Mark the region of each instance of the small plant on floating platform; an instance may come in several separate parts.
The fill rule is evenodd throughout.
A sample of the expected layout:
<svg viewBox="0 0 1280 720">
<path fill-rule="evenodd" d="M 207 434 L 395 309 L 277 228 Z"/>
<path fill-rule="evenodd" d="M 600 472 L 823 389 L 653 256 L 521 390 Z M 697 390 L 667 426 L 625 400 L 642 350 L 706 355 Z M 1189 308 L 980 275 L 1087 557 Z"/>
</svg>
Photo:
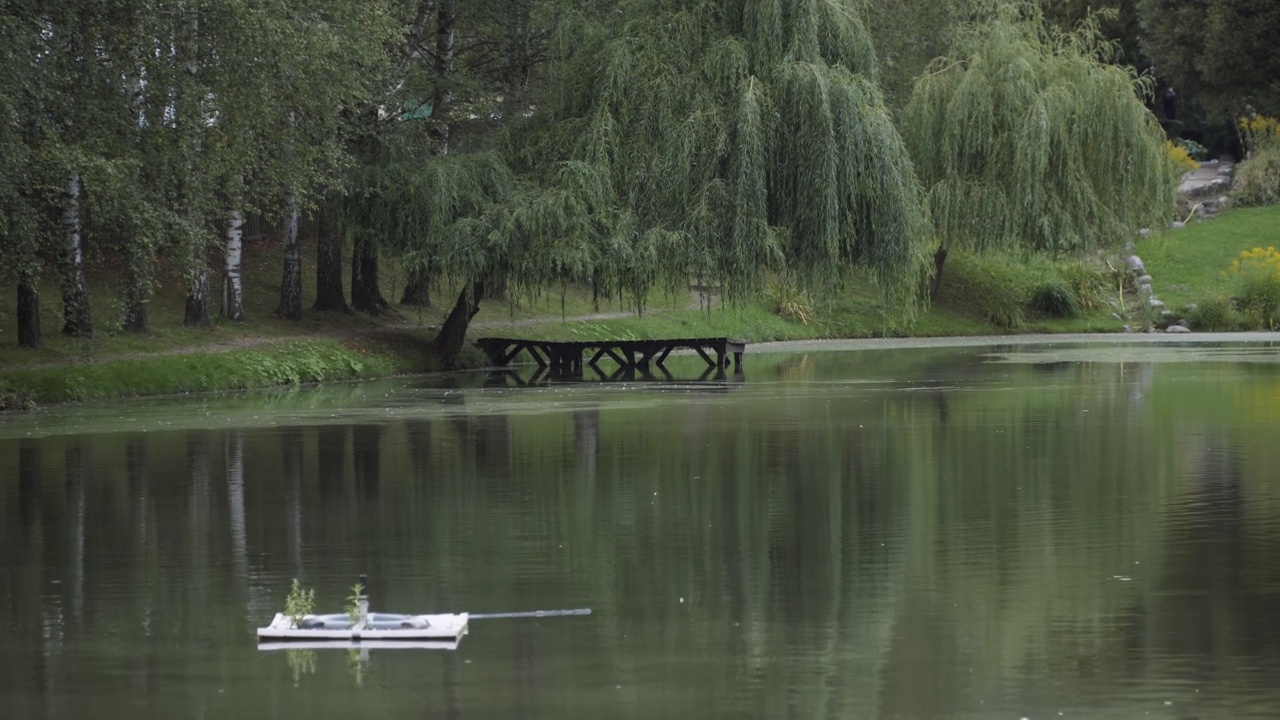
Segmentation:
<svg viewBox="0 0 1280 720">
<path fill-rule="evenodd" d="M 295 628 L 300 626 L 304 617 L 311 614 L 314 609 L 314 589 L 303 589 L 297 578 L 294 578 L 285 605 L 285 613 L 292 621 Z"/>
<path fill-rule="evenodd" d="M 358 582 L 351 587 L 352 594 L 347 599 L 348 603 L 345 609 L 353 625 L 360 621 L 362 613 L 361 614 L 360 602 L 365 599 L 364 590 L 366 589 L 362 583 Z"/>
</svg>

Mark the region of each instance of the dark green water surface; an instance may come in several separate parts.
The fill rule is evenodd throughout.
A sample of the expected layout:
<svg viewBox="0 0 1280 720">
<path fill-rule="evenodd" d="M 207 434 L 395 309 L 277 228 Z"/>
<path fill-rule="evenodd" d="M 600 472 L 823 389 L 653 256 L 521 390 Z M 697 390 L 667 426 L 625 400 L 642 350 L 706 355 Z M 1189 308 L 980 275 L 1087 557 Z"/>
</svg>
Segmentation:
<svg viewBox="0 0 1280 720">
<path fill-rule="evenodd" d="M 1019 345 L 850 350 L 838 346 L 748 354 L 744 376 L 708 381 L 518 384 L 529 378 L 473 374 L 226 398 L 178 399 L 65 408 L 0 419 L 0 717 L 7 718 L 1223 718 L 1280 718 L 1280 346 L 1254 345 Z M 351 583 L 367 572 L 374 611 L 487 612 L 590 607 L 590 617 L 476 621 L 456 650 L 260 651 L 253 633 L 282 608 L 291 578 L 315 588 L 320 612 L 342 612 Z M 680 357 L 669 363 L 676 378 L 697 378 L 700 360 Z"/>
</svg>

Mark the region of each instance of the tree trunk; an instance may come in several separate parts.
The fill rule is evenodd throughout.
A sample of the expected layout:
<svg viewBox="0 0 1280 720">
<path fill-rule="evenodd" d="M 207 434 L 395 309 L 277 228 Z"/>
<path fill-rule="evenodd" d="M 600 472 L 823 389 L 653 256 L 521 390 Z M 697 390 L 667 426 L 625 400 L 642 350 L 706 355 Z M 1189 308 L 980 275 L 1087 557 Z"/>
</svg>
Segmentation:
<svg viewBox="0 0 1280 720">
<path fill-rule="evenodd" d="M 427 308 L 431 307 L 430 292 L 430 283 L 428 275 L 425 269 L 416 265 L 411 267 L 400 303 L 402 305 L 406 305 Z"/>
<path fill-rule="evenodd" d="M 345 299 L 342 274 L 343 240 L 330 220 L 322 210 L 318 215 L 316 279 L 317 289 L 313 311 L 350 311 Z"/>
<path fill-rule="evenodd" d="M 152 281 L 153 263 L 152 250 L 135 239 L 131 252 L 131 256 L 125 272 L 124 309 L 123 327 L 128 332 L 142 333 L 148 330 L 149 317 L 148 308 L 152 293 Z"/>
<path fill-rule="evenodd" d="M 363 234 L 357 236 L 353 249 L 352 274 L 352 307 L 356 310 L 376 315 L 390 306 L 382 295 L 379 288 L 377 247 L 373 241 Z"/>
<path fill-rule="evenodd" d="M 934 272 L 930 283 L 929 296 L 931 301 L 936 300 L 939 292 L 942 278 L 944 264 L 948 254 L 947 248 L 940 245 L 934 256 Z"/>
<path fill-rule="evenodd" d="M 64 234 L 62 251 L 59 265 L 64 317 L 63 334 L 72 337 L 92 337 L 93 333 L 87 287 L 84 272 L 80 213 L 81 181 L 79 177 L 73 177 L 68 180 L 63 197 L 62 222 Z"/>
<path fill-rule="evenodd" d="M 484 282 L 474 282 L 470 288 L 464 287 L 460 294 L 456 303 L 434 341 L 437 350 L 447 363 L 451 363 L 461 352 L 470 321 L 478 311 L 480 302 L 484 294 Z"/>
<path fill-rule="evenodd" d="M 301 260 L 298 242 L 298 210 L 296 196 L 291 193 L 287 199 L 287 213 L 283 237 L 283 269 L 280 300 L 275 312 L 277 316 L 290 320 L 302 320 L 302 302 L 301 291 L 302 273 Z"/>
<path fill-rule="evenodd" d="M 224 318 L 237 322 L 244 321 L 242 270 L 243 238 L 244 215 L 240 209 L 231 209 L 228 214 L 227 220 L 224 275 L 223 279 L 221 311 Z"/>
<path fill-rule="evenodd" d="M 200 249 L 193 249 L 189 258 L 190 266 L 188 270 L 188 293 L 185 307 L 184 326 L 206 327 L 211 325 L 211 307 L 209 273 L 208 266 Z"/>
<path fill-rule="evenodd" d="M 35 285 L 34 279 L 24 278 L 19 280 L 17 287 L 17 317 L 18 327 L 17 331 L 18 345 L 25 348 L 39 349 L 43 347 L 41 327 L 39 295 Z"/>
<path fill-rule="evenodd" d="M 455 58 L 455 24 L 457 15 L 455 0 L 440 0 L 437 7 L 436 44 L 434 67 L 436 75 L 433 94 L 432 117 L 436 122 L 433 133 L 438 143 L 437 153 L 443 157 L 449 153 L 450 129 L 448 118 L 448 108 L 453 97 L 451 84 Z"/>
</svg>

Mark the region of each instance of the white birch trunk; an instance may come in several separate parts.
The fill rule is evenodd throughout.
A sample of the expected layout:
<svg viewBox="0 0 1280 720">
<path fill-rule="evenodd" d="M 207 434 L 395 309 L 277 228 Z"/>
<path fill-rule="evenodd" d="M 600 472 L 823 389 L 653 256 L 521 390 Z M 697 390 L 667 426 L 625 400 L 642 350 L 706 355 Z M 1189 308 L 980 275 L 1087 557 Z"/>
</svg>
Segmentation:
<svg viewBox="0 0 1280 720">
<path fill-rule="evenodd" d="M 301 289 L 302 275 L 301 258 L 298 243 L 298 231 L 299 215 L 296 195 L 291 193 L 286 197 L 287 212 L 282 241 L 283 255 L 283 268 L 280 301 L 275 313 L 285 319 L 300 320 L 302 316 L 302 306 Z"/>
<path fill-rule="evenodd" d="M 73 176 L 67 181 L 64 194 L 61 222 L 63 227 L 63 243 L 60 266 L 60 276 L 64 315 L 63 334 L 75 337 L 92 337 L 92 329 L 87 286 L 84 273 L 80 208 L 82 186 L 79 176 Z"/>
<path fill-rule="evenodd" d="M 244 320 L 242 272 L 243 237 L 244 216 L 240 209 L 231 209 L 228 214 L 225 238 L 225 262 L 223 283 L 222 314 L 226 319 L 239 322 Z"/>
</svg>

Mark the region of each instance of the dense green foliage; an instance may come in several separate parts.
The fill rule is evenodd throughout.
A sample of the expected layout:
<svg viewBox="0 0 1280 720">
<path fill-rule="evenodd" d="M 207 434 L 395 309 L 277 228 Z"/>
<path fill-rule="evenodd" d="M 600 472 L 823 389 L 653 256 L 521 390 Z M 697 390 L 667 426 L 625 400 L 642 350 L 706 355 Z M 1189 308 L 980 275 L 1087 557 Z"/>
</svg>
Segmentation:
<svg viewBox="0 0 1280 720">
<path fill-rule="evenodd" d="M 393 24 L 384 3 L 175 0 L 149 4 L 60 0 L 41 4 L 8 3 L 0 7 L 3 42 L 0 99 L 0 252 L 6 278 L 33 289 L 47 269 L 80 257 L 66 249 L 81 245 L 92 259 L 129 278 L 122 299 L 124 315 L 108 322 L 145 330 L 147 306 L 154 290 L 155 260 L 161 251 L 182 257 L 191 289 L 188 318 L 207 318 L 209 301 L 207 260 L 222 219 L 230 209 L 279 217 L 286 195 L 305 205 L 332 177 L 344 159 L 345 112 L 365 101 L 377 88 Z M 64 282 L 64 305 L 88 301 L 68 298 Z M 69 180 L 83 191 L 68 194 Z"/>
<path fill-rule="evenodd" d="M 953 57 L 939 59 L 917 84 L 904 118 L 904 131 L 918 172 L 927 189 L 930 215 L 941 244 L 980 248 L 1021 246 L 1045 251 L 1062 252 L 1118 243 L 1142 226 L 1163 226 L 1173 206 L 1175 176 L 1161 129 L 1136 95 L 1147 87 L 1130 72 L 1107 64 L 1094 24 L 1067 35 L 1048 29 L 1033 7 L 1006 10 L 994 21 L 965 28 Z"/>
<path fill-rule="evenodd" d="M 1231 198 L 1240 205 L 1266 205 L 1280 202 L 1280 121 L 1270 116 L 1254 116 L 1241 119 L 1238 124 L 1243 146 L 1247 154 L 1246 159 L 1237 166 L 1233 179 Z"/>
<path fill-rule="evenodd" d="M 566 283 L 590 286 L 601 297 L 622 297 L 639 308 L 655 286 L 682 291 L 693 278 L 715 283 L 730 302 L 739 302 L 762 291 L 766 272 L 789 273 L 806 285 L 828 285 L 846 277 L 844 267 L 867 266 L 887 295 L 909 311 L 922 273 L 922 219 L 914 173 L 876 85 L 876 66 L 870 40 L 851 4 L 837 0 L 706 2 L 680 3 L 646 0 L 566 13 L 550 45 L 562 60 L 548 69 L 546 88 L 529 123 L 472 123 L 469 144 L 443 158 L 390 153 L 369 166 L 344 208 L 352 232 L 365 232 L 414 257 L 430 272 L 531 291 Z"/>
<path fill-rule="evenodd" d="M 1142 32 L 1142 48 L 1154 63 L 1158 73 L 1173 83 L 1181 93 L 1216 115 L 1232 118 L 1243 112 L 1247 104 L 1266 114 L 1280 115 L 1280 55 L 1276 48 L 1276 39 L 1280 32 L 1280 5 L 1272 0 L 1137 0 Z"/>
</svg>

